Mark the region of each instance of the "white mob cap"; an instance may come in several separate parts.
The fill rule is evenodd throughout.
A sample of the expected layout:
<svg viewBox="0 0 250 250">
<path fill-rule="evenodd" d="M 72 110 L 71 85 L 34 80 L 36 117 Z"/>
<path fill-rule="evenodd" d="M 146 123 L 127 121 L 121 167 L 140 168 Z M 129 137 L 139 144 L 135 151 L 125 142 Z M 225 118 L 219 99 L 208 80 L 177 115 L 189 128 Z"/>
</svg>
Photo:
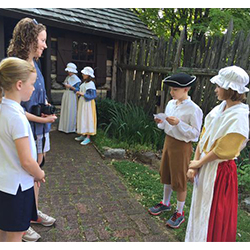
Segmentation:
<svg viewBox="0 0 250 250">
<path fill-rule="evenodd" d="M 82 74 L 92 76 L 90 77 L 95 78 L 94 71 L 91 67 L 84 67 L 82 71 L 81 72 Z"/>
<path fill-rule="evenodd" d="M 236 91 L 240 94 L 242 94 L 249 91 L 249 90 L 246 86 L 249 82 L 249 77 L 245 70 L 237 66 L 230 66 L 228 67 L 222 68 L 217 75 L 211 78 L 210 81 L 214 84 L 216 84 L 222 88 L 227 90 L 230 88 L 235 91 Z"/>
<path fill-rule="evenodd" d="M 74 73 L 78 73 L 77 68 L 77 66 L 73 63 L 68 63 L 66 69 L 65 67 L 65 71 L 71 72 Z"/>
</svg>

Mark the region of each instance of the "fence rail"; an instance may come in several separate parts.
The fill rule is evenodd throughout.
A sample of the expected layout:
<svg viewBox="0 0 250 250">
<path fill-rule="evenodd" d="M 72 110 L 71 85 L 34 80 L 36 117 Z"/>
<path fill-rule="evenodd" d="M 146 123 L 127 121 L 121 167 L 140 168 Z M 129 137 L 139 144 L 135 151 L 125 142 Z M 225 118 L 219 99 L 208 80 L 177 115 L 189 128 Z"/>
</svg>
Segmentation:
<svg viewBox="0 0 250 250">
<path fill-rule="evenodd" d="M 243 68 L 250 74 L 250 31 L 246 36 L 242 30 L 232 37 L 233 27 L 232 20 L 229 24 L 227 31 L 223 36 L 203 36 L 200 41 L 186 41 L 184 31 L 181 34 L 178 40 L 171 38 L 167 41 L 163 39 L 153 40 L 146 40 L 136 41 L 130 45 L 127 43 L 122 44 L 119 56 L 117 62 L 117 92 L 116 99 L 121 102 L 131 102 L 144 107 L 144 109 L 150 112 L 155 112 L 155 107 L 157 103 L 162 107 L 159 108 L 163 111 L 164 107 L 169 99 L 168 87 L 162 84 L 162 81 L 166 76 L 176 72 L 184 72 L 197 75 L 197 82 L 190 92 L 191 98 L 202 108 L 205 115 L 215 106 L 217 101 L 214 92 L 214 86 L 210 83 L 209 79 L 216 74 L 217 74 L 220 68 L 232 65 L 237 65 Z M 250 95 L 248 95 L 247 103 L 250 104 Z M 161 96 L 161 102 L 159 99 L 158 92 Z"/>
</svg>

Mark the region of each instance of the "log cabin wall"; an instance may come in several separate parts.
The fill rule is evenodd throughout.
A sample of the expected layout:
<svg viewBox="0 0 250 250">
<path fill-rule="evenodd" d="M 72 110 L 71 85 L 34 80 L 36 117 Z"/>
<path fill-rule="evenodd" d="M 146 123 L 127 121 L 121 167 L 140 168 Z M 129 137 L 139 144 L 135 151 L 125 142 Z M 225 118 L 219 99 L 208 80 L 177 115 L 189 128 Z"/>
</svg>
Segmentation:
<svg viewBox="0 0 250 250">
<path fill-rule="evenodd" d="M 114 62 L 114 58 L 116 59 L 122 49 L 121 43 L 131 43 L 138 39 L 153 37 L 154 35 L 130 9 L 121 8 L 104 8 L 100 9 L 96 8 L 91 9 L 75 8 L 18 8 L 0 8 L 0 59 L 6 56 L 6 52 L 14 27 L 19 20 L 25 17 L 35 18 L 39 22 L 44 24 L 47 28 L 47 33 L 48 37 L 47 42 L 48 49 L 44 51 L 43 55 L 40 59 L 42 72 L 44 76 L 47 94 L 50 100 L 55 104 L 60 104 L 60 97 L 63 91 L 61 84 L 67 75 L 64 70 L 68 62 L 73 62 L 78 66 L 79 76 L 81 76 L 80 70 L 86 66 L 90 66 L 95 69 L 96 81 L 99 94 L 103 94 L 111 97 L 112 82 L 117 79 L 115 71 L 118 75 L 117 65 Z M 115 52 L 115 44 L 119 44 L 118 45 Z M 119 83 L 115 82 L 115 89 Z"/>
</svg>

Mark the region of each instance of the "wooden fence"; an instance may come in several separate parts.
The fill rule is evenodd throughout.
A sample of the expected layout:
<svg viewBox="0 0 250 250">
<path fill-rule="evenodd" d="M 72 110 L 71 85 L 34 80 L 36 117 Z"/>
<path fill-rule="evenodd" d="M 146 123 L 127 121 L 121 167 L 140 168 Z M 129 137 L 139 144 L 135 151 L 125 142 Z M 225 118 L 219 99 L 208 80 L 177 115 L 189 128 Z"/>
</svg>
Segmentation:
<svg viewBox="0 0 250 250">
<path fill-rule="evenodd" d="M 214 92 L 214 85 L 210 83 L 209 79 L 216 74 L 221 68 L 232 65 L 240 66 L 250 73 L 250 31 L 246 36 L 243 31 L 239 32 L 232 39 L 233 22 L 231 21 L 227 30 L 227 33 L 222 36 L 208 36 L 204 35 L 201 41 L 186 41 L 184 31 L 178 40 L 175 40 L 171 37 L 167 42 L 163 39 L 153 40 L 145 40 L 137 41 L 131 44 L 124 43 L 117 61 L 116 100 L 125 103 L 130 102 L 142 106 L 146 110 L 150 112 L 155 112 L 156 104 L 161 108 L 157 111 L 163 111 L 167 102 L 170 98 L 167 85 L 162 84 L 162 80 L 167 76 L 176 72 L 185 72 L 197 76 L 197 82 L 192 88 L 190 92 L 192 100 L 198 104 L 202 109 L 205 115 L 216 105 L 217 101 Z M 250 95 L 248 95 L 248 102 L 250 105 Z"/>
</svg>

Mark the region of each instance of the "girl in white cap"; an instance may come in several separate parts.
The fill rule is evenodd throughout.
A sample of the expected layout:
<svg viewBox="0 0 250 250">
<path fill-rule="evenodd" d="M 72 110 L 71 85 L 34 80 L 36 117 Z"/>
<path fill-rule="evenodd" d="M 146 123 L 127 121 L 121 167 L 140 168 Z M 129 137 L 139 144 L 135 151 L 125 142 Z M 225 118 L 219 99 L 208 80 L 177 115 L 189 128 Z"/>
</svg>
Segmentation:
<svg viewBox="0 0 250 250">
<path fill-rule="evenodd" d="M 90 135 L 95 135 L 96 133 L 96 127 L 97 123 L 96 114 L 96 108 L 95 99 L 97 95 L 96 94 L 96 89 L 94 81 L 95 76 L 94 75 L 94 70 L 90 67 L 86 67 L 81 71 L 83 78 L 84 82 L 80 85 L 80 90 L 75 93 L 80 96 L 78 103 L 77 120 L 77 133 L 81 135 L 80 136 L 75 138 L 76 141 L 81 141 L 81 145 L 86 145 L 91 142 L 90 141 Z"/>
<path fill-rule="evenodd" d="M 66 90 L 63 95 L 61 105 L 61 111 L 59 125 L 58 130 L 67 133 L 76 132 L 76 126 L 77 104 L 77 98 L 75 94 L 79 89 L 80 84 L 81 82 L 80 78 L 76 75 L 78 72 L 77 70 L 77 66 L 73 63 L 68 63 L 66 69 L 64 70 L 68 72 L 68 75 L 63 83 L 66 88 Z"/>
<path fill-rule="evenodd" d="M 238 194 L 237 179 L 237 168 L 234 159 L 239 155 L 241 150 L 245 147 L 248 140 L 249 132 L 249 106 L 241 102 L 245 97 L 244 93 L 250 91 L 246 86 L 249 82 L 249 76 L 244 70 L 236 66 L 230 66 L 220 70 L 218 75 L 214 76 L 210 81 L 217 85 L 215 91 L 217 97 L 222 103 L 214 108 L 206 117 L 200 139 L 195 152 L 194 160 L 190 162 L 188 176 L 194 182 L 192 200 L 185 241 L 206 242 L 229 242 L 236 241 L 237 219 Z"/>
</svg>

